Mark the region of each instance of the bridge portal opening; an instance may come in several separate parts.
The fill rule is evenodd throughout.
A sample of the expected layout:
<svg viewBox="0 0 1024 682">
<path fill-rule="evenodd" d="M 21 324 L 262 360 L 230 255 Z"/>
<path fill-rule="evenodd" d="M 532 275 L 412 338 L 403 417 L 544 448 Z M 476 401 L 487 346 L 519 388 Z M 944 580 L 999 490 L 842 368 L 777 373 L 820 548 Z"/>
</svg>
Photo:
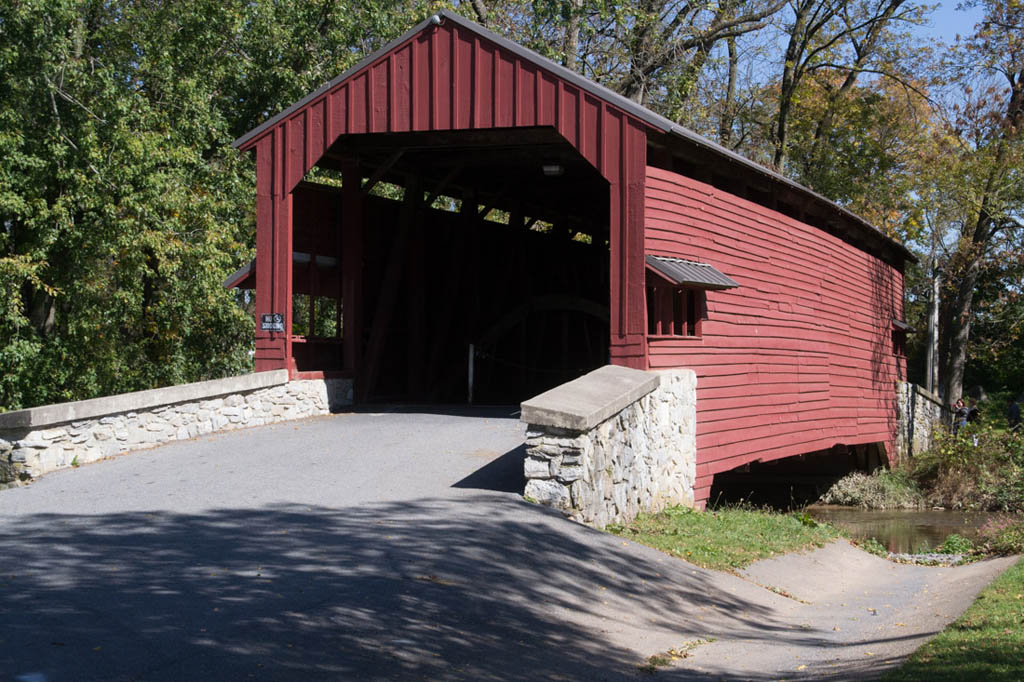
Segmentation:
<svg viewBox="0 0 1024 682">
<path fill-rule="evenodd" d="M 462 403 L 469 399 L 471 372 L 474 403 L 516 403 L 609 362 L 609 183 L 553 128 L 532 129 L 355 135 L 340 138 L 292 194 L 293 255 L 290 347 L 299 376 L 351 376 L 357 402 L 415 402 Z"/>
</svg>

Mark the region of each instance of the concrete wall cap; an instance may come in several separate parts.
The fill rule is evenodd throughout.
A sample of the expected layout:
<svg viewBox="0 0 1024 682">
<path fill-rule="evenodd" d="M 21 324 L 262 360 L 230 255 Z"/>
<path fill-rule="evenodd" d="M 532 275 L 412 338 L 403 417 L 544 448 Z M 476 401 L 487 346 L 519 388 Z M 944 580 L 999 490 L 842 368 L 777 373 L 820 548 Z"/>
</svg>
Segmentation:
<svg viewBox="0 0 1024 682">
<path fill-rule="evenodd" d="M 80 401 L 47 405 L 4 413 L 0 413 L 0 429 L 31 428 L 135 411 L 140 411 L 156 407 L 260 389 L 288 383 L 288 371 L 283 369 L 135 392 Z"/>
<path fill-rule="evenodd" d="M 936 394 L 919 385 L 909 382 L 897 381 L 897 384 L 902 388 L 907 389 L 928 400 L 940 407 L 945 407 L 940 397 Z"/>
<path fill-rule="evenodd" d="M 661 380 L 658 374 L 612 365 L 606 365 L 576 379 L 556 387 L 521 403 L 521 420 L 527 424 L 549 426 L 578 431 L 586 431 L 613 416 L 632 403 L 657 389 Z"/>
</svg>

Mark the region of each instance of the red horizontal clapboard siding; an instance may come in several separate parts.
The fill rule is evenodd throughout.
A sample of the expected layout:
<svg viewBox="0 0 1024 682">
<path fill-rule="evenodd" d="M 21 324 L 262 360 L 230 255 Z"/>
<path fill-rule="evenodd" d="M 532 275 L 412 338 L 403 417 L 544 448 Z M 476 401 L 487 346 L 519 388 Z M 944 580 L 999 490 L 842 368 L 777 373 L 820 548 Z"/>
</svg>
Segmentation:
<svg viewBox="0 0 1024 682">
<path fill-rule="evenodd" d="M 903 361 L 892 353 L 891 320 L 902 319 L 903 276 L 900 270 L 822 230 L 709 185 L 661 169 L 647 167 L 644 252 L 700 261 L 714 266 L 741 284 L 738 289 L 707 292 L 708 315 L 700 339 L 653 337 L 648 340 L 648 365 L 653 369 L 680 367 L 693 368 L 698 376 L 697 425 L 698 476 L 696 495 L 699 502 L 707 498 L 714 474 L 757 460 L 770 460 L 825 449 L 838 444 L 886 443 L 888 453 L 893 451 L 896 423 L 894 380 L 904 375 Z"/>
</svg>

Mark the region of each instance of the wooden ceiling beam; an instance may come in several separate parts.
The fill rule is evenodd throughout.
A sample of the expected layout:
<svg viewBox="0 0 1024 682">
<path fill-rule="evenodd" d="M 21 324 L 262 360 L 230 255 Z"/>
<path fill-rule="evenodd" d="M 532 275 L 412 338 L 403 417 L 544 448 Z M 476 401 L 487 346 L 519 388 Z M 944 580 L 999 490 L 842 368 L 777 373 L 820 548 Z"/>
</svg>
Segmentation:
<svg viewBox="0 0 1024 682">
<path fill-rule="evenodd" d="M 431 206 L 436 200 L 448 187 L 463 170 L 465 164 L 458 163 L 441 181 L 431 193 L 425 203 L 426 206 Z"/>
<path fill-rule="evenodd" d="M 362 188 L 363 194 L 368 194 L 393 167 L 396 164 L 406 151 L 404 148 L 400 148 L 391 154 L 391 155 L 368 179 Z"/>
</svg>

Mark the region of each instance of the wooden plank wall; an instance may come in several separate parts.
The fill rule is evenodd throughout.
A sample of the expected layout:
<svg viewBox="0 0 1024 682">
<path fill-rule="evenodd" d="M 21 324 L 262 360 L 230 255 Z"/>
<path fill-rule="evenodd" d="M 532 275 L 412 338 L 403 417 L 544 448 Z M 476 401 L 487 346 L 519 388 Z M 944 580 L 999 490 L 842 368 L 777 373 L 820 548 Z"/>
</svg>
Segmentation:
<svg viewBox="0 0 1024 682">
<path fill-rule="evenodd" d="M 645 252 L 691 259 L 712 264 L 741 284 L 739 289 L 707 292 L 708 314 L 699 339 L 649 339 L 649 368 L 689 367 L 698 374 L 697 426 L 697 500 L 706 500 L 714 474 L 757 460 L 770 460 L 826 449 L 837 444 L 885 443 L 888 453 L 893 453 L 897 422 L 894 381 L 905 374 L 905 361 L 892 353 L 891 319 L 902 319 L 903 274 L 900 270 L 819 229 L 706 184 L 657 168 L 647 167 Z"/>
<path fill-rule="evenodd" d="M 549 126 L 556 128 L 610 183 L 611 287 L 611 356 L 615 363 L 642 368 L 645 362 L 643 228 L 646 151 L 646 124 L 518 55 L 501 48 L 467 28 L 449 22 L 428 27 L 244 144 L 242 150 L 256 149 L 258 185 L 257 208 L 257 306 L 259 312 L 282 311 L 290 299 L 291 263 L 290 255 L 291 191 L 341 135 L 372 133 Z M 257 370 L 279 366 L 291 355 L 286 336 L 257 331 Z"/>
</svg>

